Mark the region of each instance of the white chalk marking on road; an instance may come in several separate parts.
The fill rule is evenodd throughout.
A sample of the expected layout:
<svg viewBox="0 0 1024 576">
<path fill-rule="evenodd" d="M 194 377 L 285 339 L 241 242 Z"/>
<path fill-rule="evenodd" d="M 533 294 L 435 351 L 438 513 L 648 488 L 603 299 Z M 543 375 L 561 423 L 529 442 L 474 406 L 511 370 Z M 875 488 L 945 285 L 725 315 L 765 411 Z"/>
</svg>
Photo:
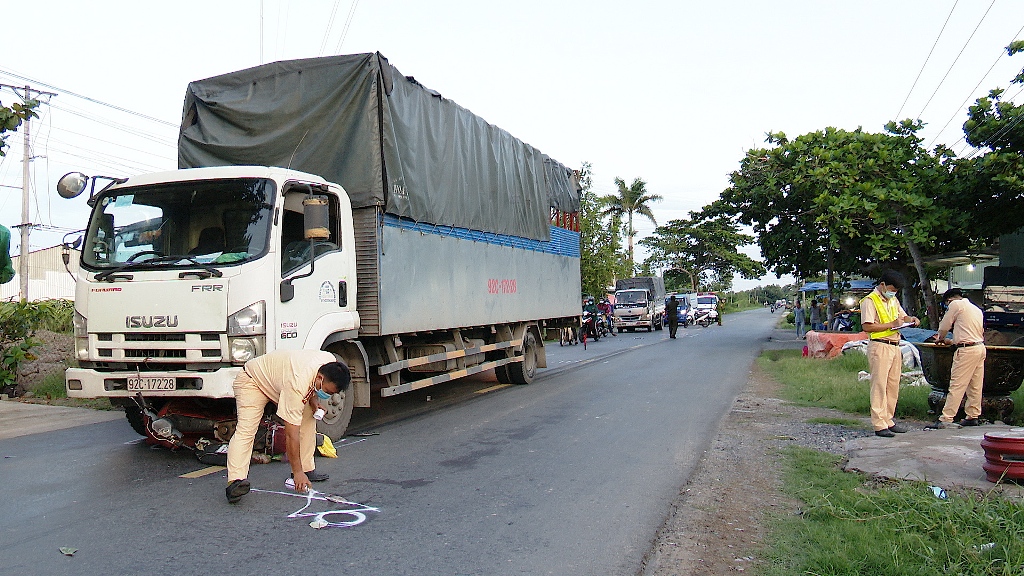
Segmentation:
<svg viewBox="0 0 1024 576">
<path fill-rule="evenodd" d="M 123 445 L 130 445 L 139 443 L 144 441 L 146 439 L 144 438 L 140 438 L 134 440 L 128 441 L 123 443 Z"/>
<path fill-rule="evenodd" d="M 501 384 L 482 389 L 475 392 L 477 394 L 482 394 L 486 393 L 511 386 L 510 384 Z"/>
<path fill-rule="evenodd" d="M 293 497 L 303 498 L 307 501 L 300 509 L 288 515 L 287 518 L 313 518 L 310 526 L 317 529 L 329 527 L 352 527 L 362 523 L 368 518 L 364 512 L 380 512 L 377 508 L 354 502 L 348 501 L 339 496 L 324 493 L 311 489 L 304 494 L 269 490 L 264 490 L 253 488 L 251 492 L 261 492 L 271 494 L 278 494 Z M 350 507 L 342 510 L 329 510 L 321 512 L 305 512 L 312 504 L 314 500 L 344 505 Z M 335 515 L 342 515 L 351 516 L 352 520 L 333 522 L 325 518 Z"/>
</svg>

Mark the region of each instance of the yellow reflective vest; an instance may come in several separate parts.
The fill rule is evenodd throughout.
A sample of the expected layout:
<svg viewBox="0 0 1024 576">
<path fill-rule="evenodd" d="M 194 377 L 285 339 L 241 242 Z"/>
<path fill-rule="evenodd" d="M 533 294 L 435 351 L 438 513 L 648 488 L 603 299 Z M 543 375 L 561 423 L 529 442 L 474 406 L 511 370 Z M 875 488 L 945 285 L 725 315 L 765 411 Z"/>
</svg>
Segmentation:
<svg viewBox="0 0 1024 576">
<path fill-rule="evenodd" d="M 879 319 L 879 323 L 888 323 L 896 320 L 899 313 L 899 304 L 895 297 L 885 302 L 879 293 L 874 289 L 869 295 L 862 300 L 871 299 Z M 876 339 L 887 338 L 899 332 L 893 329 L 888 329 L 878 332 L 873 332 L 869 333 L 870 339 Z"/>
</svg>

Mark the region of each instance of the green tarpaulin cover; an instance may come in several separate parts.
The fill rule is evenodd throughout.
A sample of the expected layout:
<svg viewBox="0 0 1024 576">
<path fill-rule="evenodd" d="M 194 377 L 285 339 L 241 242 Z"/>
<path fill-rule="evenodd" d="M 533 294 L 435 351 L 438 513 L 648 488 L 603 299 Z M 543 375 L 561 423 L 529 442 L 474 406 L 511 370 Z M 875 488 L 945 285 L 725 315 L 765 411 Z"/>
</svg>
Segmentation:
<svg viewBox="0 0 1024 576">
<path fill-rule="evenodd" d="M 379 52 L 277 62 L 190 83 L 187 89 L 179 138 L 179 168 L 237 165 L 281 166 L 315 174 L 344 186 L 355 207 L 383 206 L 387 212 L 418 221 L 548 240 L 551 208 L 570 213 L 579 210 L 579 188 L 571 170 L 395 69 Z"/>
</svg>

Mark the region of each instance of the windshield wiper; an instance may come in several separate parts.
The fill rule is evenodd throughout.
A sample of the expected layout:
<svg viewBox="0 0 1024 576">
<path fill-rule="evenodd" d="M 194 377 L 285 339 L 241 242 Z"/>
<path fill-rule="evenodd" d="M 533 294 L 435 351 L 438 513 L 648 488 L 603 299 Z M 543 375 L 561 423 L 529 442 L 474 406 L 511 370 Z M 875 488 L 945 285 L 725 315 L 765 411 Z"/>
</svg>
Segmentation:
<svg viewBox="0 0 1024 576">
<path fill-rule="evenodd" d="M 114 281 L 117 277 L 118 273 L 150 266 L 157 265 L 157 266 L 174 264 L 183 261 L 188 261 L 193 267 L 197 267 L 203 270 L 213 277 L 219 277 L 223 276 L 223 272 L 216 268 L 199 262 L 188 256 L 170 255 L 172 256 L 159 256 L 148 260 L 137 262 L 133 261 L 134 257 L 142 253 L 135 255 L 119 267 L 99 273 L 95 276 L 95 280 L 100 281 Z M 127 279 L 132 279 L 129 275 Z M 178 277 L 184 277 L 182 274 Z M 126 276 L 118 276 L 123 278 Z"/>
</svg>

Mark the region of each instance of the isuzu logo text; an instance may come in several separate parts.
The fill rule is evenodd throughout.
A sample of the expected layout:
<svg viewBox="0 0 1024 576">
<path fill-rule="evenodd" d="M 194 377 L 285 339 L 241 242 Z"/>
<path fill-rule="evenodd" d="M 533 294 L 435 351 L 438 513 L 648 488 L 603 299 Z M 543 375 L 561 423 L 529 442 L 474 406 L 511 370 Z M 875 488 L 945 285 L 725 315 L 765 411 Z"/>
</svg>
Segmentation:
<svg viewBox="0 0 1024 576">
<path fill-rule="evenodd" d="M 126 328 L 168 328 L 178 326 L 178 316 L 126 316 Z"/>
</svg>

